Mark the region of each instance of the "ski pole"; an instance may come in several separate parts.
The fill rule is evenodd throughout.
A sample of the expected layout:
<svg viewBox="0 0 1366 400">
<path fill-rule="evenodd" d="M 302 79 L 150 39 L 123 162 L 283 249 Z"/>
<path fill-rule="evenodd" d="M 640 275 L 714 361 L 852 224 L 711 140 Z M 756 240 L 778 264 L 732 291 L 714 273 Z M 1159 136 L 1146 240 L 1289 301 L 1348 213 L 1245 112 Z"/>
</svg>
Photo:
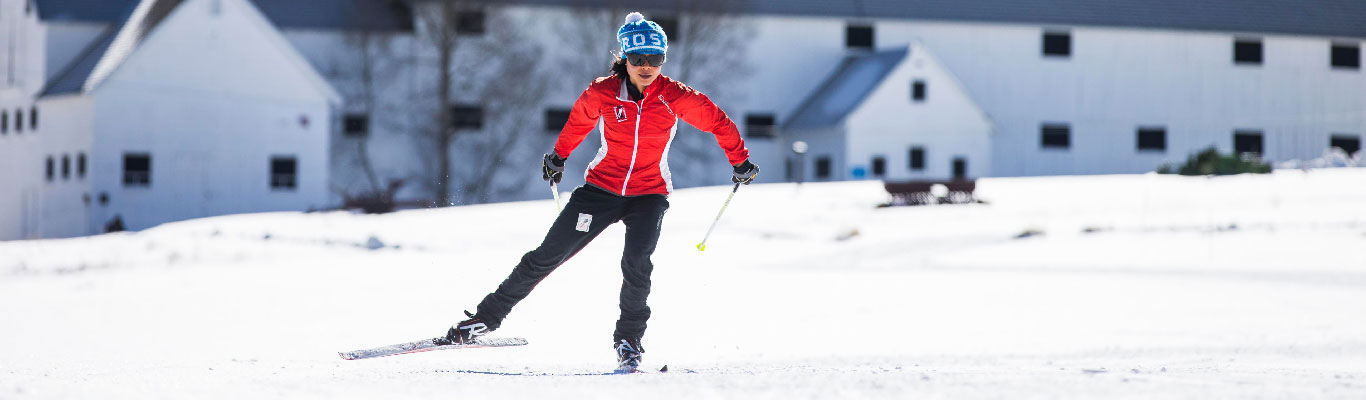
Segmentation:
<svg viewBox="0 0 1366 400">
<path fill-rule="evenodd" d="M 705 251 L 705 243 L 721 217 L 732 198 L 738 190 L 740 183 L 735 183 L 732 192 L 723 204 L 717 216 L 709 228 L 703 239 L 697 246 L 699 251 Z"/>
<path fill-rule="evenodd" d="M 551 189 L 557 206 L 557 211 L 562 211 L 559 195 L 557 187 L 557 183 L 553 179 L 550 184 Z"/>
</svg>

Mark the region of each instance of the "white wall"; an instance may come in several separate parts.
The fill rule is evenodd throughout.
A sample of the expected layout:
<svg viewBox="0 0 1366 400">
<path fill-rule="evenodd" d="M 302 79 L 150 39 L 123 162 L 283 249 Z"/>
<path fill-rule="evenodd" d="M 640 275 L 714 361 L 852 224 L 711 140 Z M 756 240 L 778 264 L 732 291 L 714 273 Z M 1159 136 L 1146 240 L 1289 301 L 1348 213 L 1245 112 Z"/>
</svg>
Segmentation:
<svg viewBox="0 0 1366 400">
<path fill-rule="evenodd" d="M 45 27 L 39 22 L 36 8 L 25 8 L 27 0 L 0 0 L 0 113 L 5 115 L 6 123 L 0 134 L 0 174 L 0 240 L 32 237 L 40 234 L 42 227 L 39 220 L 43 205 L 45 149 L 40 147 L 52 121 L 46 110 L 39 108 L 39 125 L 34 129 L 32 115 L 35 105 L 34 97 L 43 86 Z M 22 130 L 18 125 L 22 118 Z"/>
<path fill-rule="evenodd" d="M 37 7 L 26 7 L 28 0 L 0 0 L 0 91 L 17 88 L 30 95 L 43 85 L 44 57 L 43 38 L 46 28 L 39 22 Z"/>
<path fill-rule="evenodd" d="M 91 190 L 94 182 L 91 175 L 93 155 L 92 151 L 93 103 L 90 97 L 70 95 L 44 98 L 39 101 L 39 106 L 47 117 L 42 122 L 39 140 L 35 141 L 33 148 L 37 149 L 29 163 L 31 167 L 24 170 L 24 174 L 35 178 L 43 176 L 45 159 L 50 156 L 57 162 L 56 178 L 51 181 L 42 180 L 39 185 L 40 207 L 38 211 L 39 231 L 37 235 L 41 237 L 67 237 L 85 235 L 102 232 L 92 217 L 99 207 L 98 199 Z M 61 161 L 64 156 L 71 158 L 70 174 L 66 178 L 62 173 Z M 83 154 L 87 157 L 86 174 L 82 175 L 79 170 L 79 158 Z M 88 204 L 85 197 L 90 195 Z"/>
</svg>

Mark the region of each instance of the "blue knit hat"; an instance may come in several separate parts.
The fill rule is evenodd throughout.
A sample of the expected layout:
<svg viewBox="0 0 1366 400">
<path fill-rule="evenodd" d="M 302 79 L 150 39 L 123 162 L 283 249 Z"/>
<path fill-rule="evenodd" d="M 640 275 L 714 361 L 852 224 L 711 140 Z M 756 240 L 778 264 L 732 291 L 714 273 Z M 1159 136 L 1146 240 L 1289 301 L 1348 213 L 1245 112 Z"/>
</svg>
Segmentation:
<svg viewBox="0 0 1366 400">
<path fill-rule="evenodd" d="M 667 35 L 661 27 L 654 22 L 646 20 L 643 15 L 638 12 L 632 12 L 625 18 L 625 24 L 620 27 L 617 35 L 621 48 L 621 53 L 650 54 L 667 54 Z"/>
</svg>

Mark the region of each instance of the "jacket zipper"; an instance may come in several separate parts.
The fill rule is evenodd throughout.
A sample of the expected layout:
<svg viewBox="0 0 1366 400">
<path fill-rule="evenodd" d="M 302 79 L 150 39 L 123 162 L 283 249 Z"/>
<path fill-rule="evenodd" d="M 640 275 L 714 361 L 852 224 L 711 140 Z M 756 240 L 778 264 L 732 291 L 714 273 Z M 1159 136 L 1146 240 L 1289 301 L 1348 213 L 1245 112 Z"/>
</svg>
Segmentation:
<svg viewBox="0 0 1366 400">
<path fill-rule="evenodd" d="M 637 118 L 635 122 L 635 126 L 633 146 L 633 150 L 631 159 L 626 176 L 623 181 L 622 192 L 622 196 L 627 196 L 626 191 L 629 180 L 633 172 L 634 165 L 637 158 L 639 139 L 639 128 L 642 111 L 640 103 L 633 102 L 631 103 L 637 107 Z"/>
</svg>

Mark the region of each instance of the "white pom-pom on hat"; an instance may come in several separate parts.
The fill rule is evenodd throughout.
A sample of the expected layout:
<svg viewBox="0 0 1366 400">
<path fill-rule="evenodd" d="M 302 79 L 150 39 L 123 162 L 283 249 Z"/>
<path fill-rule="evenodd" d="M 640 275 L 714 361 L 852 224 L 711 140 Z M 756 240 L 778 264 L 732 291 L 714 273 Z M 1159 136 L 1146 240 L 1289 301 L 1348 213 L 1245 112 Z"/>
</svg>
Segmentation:
<svg viewBox="0 0 1366 400">
<path fill-rule="evenodd" d="M 626 16 L 625 21 L 626 24 L 631 24 L 640 22 L 645 20 L 645 17 L 641 13 L 637 12 L 632 12 Z"/>
</svg>

